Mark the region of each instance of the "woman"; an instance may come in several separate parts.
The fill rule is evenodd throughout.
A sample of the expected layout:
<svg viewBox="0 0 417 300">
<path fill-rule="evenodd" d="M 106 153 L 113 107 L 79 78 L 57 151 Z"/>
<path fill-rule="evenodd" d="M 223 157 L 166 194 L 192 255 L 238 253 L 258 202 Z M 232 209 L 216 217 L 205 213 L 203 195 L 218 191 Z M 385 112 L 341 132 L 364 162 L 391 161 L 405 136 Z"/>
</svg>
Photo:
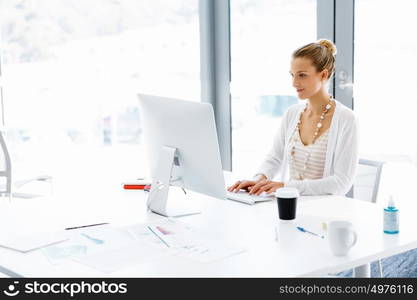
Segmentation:
<svg viewBox="0 0 417 300">
<path fill-rule="evenodd" d="M 296 187 L 302 195 L 315 195 L 332 194 L 345 195 L 351 188 L 355 174 L 358 161 L 358 146 L 357 125 L 353 111 L 334 99 L 328 94 L 326 84 L 334 73 L 336 48 L 331 41 L 322 39 L 316 42 L 308 44 L 298 49 L 292 54 L 291 69 L 290 73 L 293 79 L 293 85 L 300 99 L 305 101 L 290 107 L 283 117 L 280 129 L 275 137 L 272 148 L 256 174 L 254 180 L 238 181 L 227 189 L 233 193 L 245 188 L 251 194 L 271 193 L 282 187 Z M 280 176 L 279 182 L 272 180 L 279 170 Z"/>
</svg>

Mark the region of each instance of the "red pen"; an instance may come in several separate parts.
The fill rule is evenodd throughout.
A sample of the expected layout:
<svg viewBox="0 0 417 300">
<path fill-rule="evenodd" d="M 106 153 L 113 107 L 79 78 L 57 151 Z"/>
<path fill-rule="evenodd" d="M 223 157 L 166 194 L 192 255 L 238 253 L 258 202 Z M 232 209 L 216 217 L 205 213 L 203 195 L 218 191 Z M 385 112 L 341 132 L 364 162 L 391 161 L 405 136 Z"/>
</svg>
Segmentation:
<svg viewBox="0 0 417 300">
<path fill-rule="evenodd" d="M 129 184 L 124 184 L 123 187 L 125 189 L 143 189 L 141 190 L 145 189 L 147 185 L 143 185 Z"/>
<path fill-rule="evenodd" d="M 122 185 L 124 189 L 135 190 L 143 190 L 147 188 L 147 186 L 150 186 L 151 182 L 150 180 L 142 179 L 139 179 L 135 180 L 122 182 Z"/>
</svg>

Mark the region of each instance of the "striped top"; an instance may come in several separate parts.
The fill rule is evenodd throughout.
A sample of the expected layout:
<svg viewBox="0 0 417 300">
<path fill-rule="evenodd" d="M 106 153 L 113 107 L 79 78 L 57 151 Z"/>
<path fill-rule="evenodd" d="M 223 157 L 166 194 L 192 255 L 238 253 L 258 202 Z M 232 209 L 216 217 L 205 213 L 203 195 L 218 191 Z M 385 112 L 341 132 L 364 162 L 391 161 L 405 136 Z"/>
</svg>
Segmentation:
<svg viewBox="0 0 417 300">
<path fill-rule="evenodd" d="M 291 157 L 289 167 L 291 180 L 315 179 L 319 179 L 323 178 L 323 174 L 326 157 L 327 146 L 329 131 L 328 128 L 324 133 L 317 138 L 314 143 L 306 146 L 302 142 L 300 136 L 299 131 L 295 130 L 291 139 L 292 143 Z"/>
<path fill-rule="evenodd" d="M 289 162 L 291 155 L 292 146 L 291 139 L 297 126 L 301 114 L 305 109 L 307 102 L 300 103 L 290 106 L 283 116 L 280 126 L 276 133 L 270 150 L 254 174 L 263 174 L 269 180 L 276 180 L 279 182 L 283 182 L 285 187 L 293 187 L 298 189 L 300 195 L 344 195 L 351 189 L 356 173 L 358 162 L 358 126 L 357 119 L 353 111 L 335 99 L 335 108 L 329 129 L 326 156 L 322 178 L 318 180 L 302 180 L 294 179 L 290 180 L 289 167 Z M 320 133 L 326 133 L 323 129 Z"/>
</svg>

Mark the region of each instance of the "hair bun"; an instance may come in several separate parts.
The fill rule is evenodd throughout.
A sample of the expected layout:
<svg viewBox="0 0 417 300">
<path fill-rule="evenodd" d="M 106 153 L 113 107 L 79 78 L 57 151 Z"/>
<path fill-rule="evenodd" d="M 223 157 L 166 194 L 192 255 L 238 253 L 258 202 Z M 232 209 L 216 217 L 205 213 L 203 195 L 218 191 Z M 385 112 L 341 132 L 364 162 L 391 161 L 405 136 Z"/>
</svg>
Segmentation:
<svg viewBox="0 0 417 300">
<path fill-rule="evenodd" d="M 336 47 L 332 41 L 325 39 L 321 39 L 317 41 L 317 43 L 325 47 L 334 55 L 336 55 L 337 51 Z"/>
</svg>

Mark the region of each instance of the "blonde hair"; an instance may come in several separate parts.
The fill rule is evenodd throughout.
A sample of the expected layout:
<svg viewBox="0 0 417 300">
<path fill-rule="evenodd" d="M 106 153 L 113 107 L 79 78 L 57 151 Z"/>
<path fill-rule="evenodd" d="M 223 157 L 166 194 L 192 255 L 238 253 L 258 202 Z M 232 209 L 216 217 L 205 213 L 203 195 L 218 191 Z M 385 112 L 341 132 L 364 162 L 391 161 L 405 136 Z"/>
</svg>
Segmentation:
<svg viewBox="0 0 417 300">
<path fill-rule="evenodd" d="M 325 39 L 321 39 L 315 42 L 310 43 L 299 48 L 293 52 L 292 57 L 293 59 L 301 57 L 310 59 L 318 72 L 320 72 L 327 69 L 329 73 L 327 79 L 330 79 L 334 72 L 335 66 L 335 56 L 337 52 L 336 46 L 329 40 Z"/>
</svg>

